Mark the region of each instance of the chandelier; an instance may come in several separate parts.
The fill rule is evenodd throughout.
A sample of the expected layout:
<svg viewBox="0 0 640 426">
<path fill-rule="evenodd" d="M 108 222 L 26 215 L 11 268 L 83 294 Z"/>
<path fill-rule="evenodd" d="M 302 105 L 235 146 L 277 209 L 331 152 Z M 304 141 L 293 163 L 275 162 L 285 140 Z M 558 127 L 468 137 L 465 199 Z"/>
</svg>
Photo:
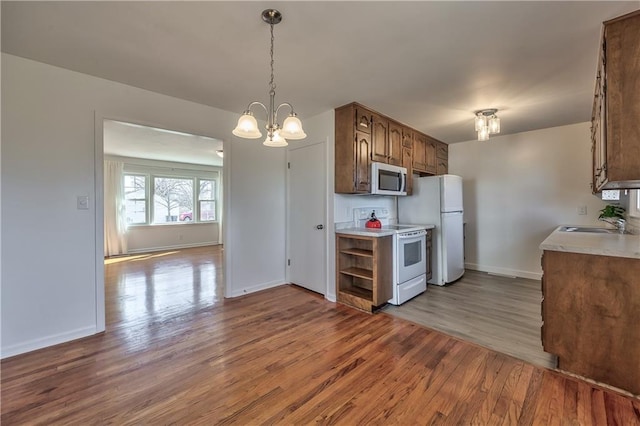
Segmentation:
<svg viewBox="0 0 640 426">
<path fill-rule="evenodd" d="M 244 138 L 253 139 L 262 137 L 256 119 L 252 113 L 251 108 L 256 105 L 260 105 L 265 111 L 267 115 L 267 136 L 263 144 L 270 147 L 283 147 L 288 145 L 286 139 L 296 140 L 305 138 L 307 136 L 303 130 L 301 121 L 298 119 L 291 104 L 287 102 L 282 103 L 275 109 L 275 90 L 276 86 L 274 82 L 274 40 L 273 29 L 275 25 L 281 22 L 282 18 L 282 14 L 278 11 L 274 9 L 267 9 L 262 12 L 262 20 L 270 25 L 271 38 L 270 61 L 271 72 L 269 86 L 269 107 L 267 108 L 263 103 L 256 101 L 250 103 L 239 119 L 236 128 L 231 132 L 236 136 Z M 286 106 L 290 109 L 290 113 L 281 126 L 277 123 L 277 115 L 281 108 Z"/>
<path fill-rule="evenodd" d="M 484 141 L 488 140 L 490 134 L 495 134 L 500 133 L 500 120 L 495 114 L 499 111 L 496 109 L 487 109 L 483 110 L 475 111 L 475 129 L 478 133 L 478 141 Z"/>
</svg>

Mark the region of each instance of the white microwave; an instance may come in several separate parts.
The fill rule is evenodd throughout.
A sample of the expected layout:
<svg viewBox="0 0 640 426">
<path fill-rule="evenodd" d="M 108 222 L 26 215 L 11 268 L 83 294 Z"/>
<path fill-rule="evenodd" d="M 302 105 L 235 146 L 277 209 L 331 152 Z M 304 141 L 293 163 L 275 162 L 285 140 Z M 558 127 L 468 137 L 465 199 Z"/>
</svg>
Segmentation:
<svg viewBox="0 0 640 426">
<path fill-rule="evenodd" d="M 371 194 L 378 195 L 398 195 L 402 196 L 407 195 L 406 190 L 407 168 L 376 162 L 371 162 Z"/>
</svg>

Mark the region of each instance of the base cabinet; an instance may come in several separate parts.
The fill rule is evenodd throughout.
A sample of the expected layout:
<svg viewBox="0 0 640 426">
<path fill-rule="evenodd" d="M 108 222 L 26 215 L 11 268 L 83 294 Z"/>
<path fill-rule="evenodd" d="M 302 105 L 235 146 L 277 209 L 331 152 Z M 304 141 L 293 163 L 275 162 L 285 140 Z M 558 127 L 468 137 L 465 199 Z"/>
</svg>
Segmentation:
<svg viewBox="0 0 640 426">
<path fill-rule="evenodd" d="M 558 368 L 640 395 L 640 259 L 551 251 L 544 251 L 542 261 L 543 270 L 542 289 L 543 296 L 542 305 L 542 341 L 544 350 L 558 356 Z"/>
<path fill-rule="evenodd" d="M 392 278 L 392 236 L 380 237 L 369 237 L 337 233 L 336 238 L 336 292 L 338 302 L 369 312 L 373 312 L 377 308 L 385 304 L 393 297 Z"/>
</svg>

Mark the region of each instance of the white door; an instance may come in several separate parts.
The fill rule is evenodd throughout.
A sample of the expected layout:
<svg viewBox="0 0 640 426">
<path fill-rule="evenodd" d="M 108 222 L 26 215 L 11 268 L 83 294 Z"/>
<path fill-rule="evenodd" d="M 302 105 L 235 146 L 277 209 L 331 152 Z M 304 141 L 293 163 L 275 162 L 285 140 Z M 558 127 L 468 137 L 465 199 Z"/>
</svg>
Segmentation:
<svg viewBox="0 0 640 426">
<path fill-rule="evenodd" d="M 326 291 L 326 221 L 325 217 L 326 205 L 326 171 L 325 142 L 295 149 L 289 150 L 289 172 L 288 176 L 289 186 L 288 214 L 289 224 L 288 234 L 289 244 L 289 281 L 313 291 L 324 295 Z"/>
</svg>

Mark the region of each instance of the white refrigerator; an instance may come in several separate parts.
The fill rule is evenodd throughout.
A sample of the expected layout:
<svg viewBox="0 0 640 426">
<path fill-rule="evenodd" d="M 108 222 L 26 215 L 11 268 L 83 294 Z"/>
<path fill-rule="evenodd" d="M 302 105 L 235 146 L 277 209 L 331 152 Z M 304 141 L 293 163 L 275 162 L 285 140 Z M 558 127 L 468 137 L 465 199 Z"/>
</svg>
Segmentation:
<svg viewBox="0 0 640 426">
<path fill-rule="evenodd" d="M 462 177 L 455 175 L 440 175 L 442 176 L 419 177 L 413 179 L 413 192 L 412 196 L 398 197 L 398 218 L 400 224 L 435 224 L 432 243 L 432 279 L 428 281 L 430 284 L 443 285 L 450 283 L 460 278 L 464 273 L 463 201 L 462 192 Z"/>
</svg>

